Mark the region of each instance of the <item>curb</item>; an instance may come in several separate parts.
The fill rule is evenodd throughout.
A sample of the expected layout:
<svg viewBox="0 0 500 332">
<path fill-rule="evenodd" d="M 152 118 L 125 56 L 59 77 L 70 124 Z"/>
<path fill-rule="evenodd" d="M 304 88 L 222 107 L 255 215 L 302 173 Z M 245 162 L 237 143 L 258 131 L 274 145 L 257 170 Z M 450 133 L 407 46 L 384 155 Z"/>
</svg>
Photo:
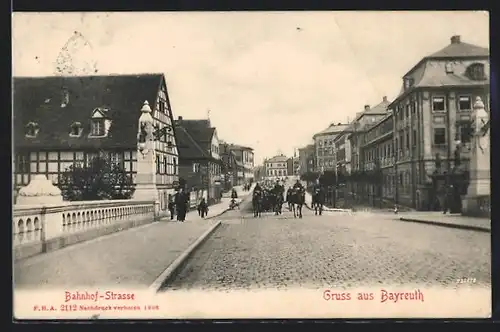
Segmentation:
<svg viewBox="0 0 500 332">
<path fill-rule="evenodd" d="M 206 231 L 187 249 L 172 263 L 170 264 L 150 286 L 149 289 L 156 293 L 166 284 L 174 277 L 181 267 L 200 245 L 221 225 L 221 221 L 218 221 Z"/>
<path fill-rule="evenodd" d="M 352 210 L 348 209 L 343 209 L 331 208 L 327 208 L 323 207 L 323 212 L 353 212 Z M 313 209 L 306 203 L 305 205 L 309 210 L 313 211 Z"/>
<path fill-rule="evenodd" d="M 402 217 L 398 219 L 401 221 L 409 222 L 420 223 L 438 226 L 441 227 L 453 228 L 458 229 L 471 230 L 480 232 L 491 233 L 491 229 L 486 228 L 478 226 L 465 225 L 461 224 L 450 224 L 433 221 L 422 220 L 418 219 L 406 218 Z"/>
</svg>

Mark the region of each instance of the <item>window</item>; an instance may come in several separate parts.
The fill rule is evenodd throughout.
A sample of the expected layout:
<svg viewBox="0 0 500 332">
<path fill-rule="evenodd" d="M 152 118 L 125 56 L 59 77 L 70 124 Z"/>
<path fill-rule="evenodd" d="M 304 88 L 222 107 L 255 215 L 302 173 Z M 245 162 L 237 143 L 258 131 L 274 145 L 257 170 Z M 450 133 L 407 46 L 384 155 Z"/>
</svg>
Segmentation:
<svg viewBox="0 0 500 332">
<path fill-rule="evenodd" d="M 444 97 L 433 97 L 432 100 L 432 110 L 435 112 L 444 112 L 445 110 L 445 102 Z"/>
<path fill-rule="evenodd" d="M 160 166 L 160 156 L 157 155 L 156 158 L 156 173 L 159 174 L 161 169 L 160 168 L 161 164 Z"/>
<path fill-rule="evenodd" d="M 471 122 L 467 121 L 468 122 L 462 122 L 457 124 L 456 139 L 460 140 L 460 142 L 465 143 L 470 143 L 474 130 L 474 129 Z"/>
<path fill-rule="evenodd" d="M 16 157 L 15 169 L 17 173 L 29 173 L 30 167 L 30 155 L 28 154 L 18 154 Z"/>
<path fill-rule="evenodd" d="M 459 99 L 459 110 L 462 111 L 468 111 L 472 109 L 472 104 L 471 97 L 469 96 L 460 96 Z"/>
<path fill-rule="evenodd" d="M 449 63 L 446 63 L 445 67 L 447 75 L 448 74 L 453 73 L 454 71 L 454 66 L 452 62 L 448 62 Z"/>
<path fill-rule="evenodd" d="M 163 174 L 167 174 L 168 173 L 167 170 L 167 158 L 165 157 L 163 157 Z"/>
<path fill-rule="evenodd" d="M 408 119 L 409 117 L 409 112 L 410 114 L 409 110 L 410 106 L 408 103 L 405 107 L 405 118 Z"/>
<path fill-rule="evenodd" d="M 409 133 L 406 133 L 406 141 L 405 139 L 406 143 L 406 149 L 409 149 L 410 147 L 410 142 L 409 137 L 410 139 Z"/>
<path fill-rule="evenodd" d="M 104 119 L 92 119 L 91 126 L 91 136 L 104 136 L 105 132 L 104 123 Z"/>
<path fill-rule="evenodd" d="M 200 170 L 200 164 L 198 163 L 193 163 L 193 171 L 194 173 L 198 173 Z"/>
<path fill-rule="evenodd" d="M 80 122 L 76 122 L 72 124 L 70 130 L 70 136 L 76 136 L 76 137 L 80 136 L 82 131 L 82 127 Z"/>
<path fill-rule="evenodd" d="M 434 144 L 437 145 L 442 145 L 446 144 L 446 129 L 444 128 L 435 128 L 434 131 Z"/>
<path fill-rule="evenodd" d="M 414 128 L 412 135 L 413 133 L 412 140 L 413 146 L 416 146 L 417 144 L 417 132 Z"/>
<path fill-rule="evenodd" d="M 471 65 L 467 68 L 467 76 L 472 80 L 485 80 L 486 78 L 484 67 L 484 65 L 480 63 L 476 63 Z"/>
<path fill-rule="evenodd" d="M 27 124 L 26 129 L 25 135 L 28 137 L 36 137 L 38 133 L 39 129 L 39 128 L 38 124 L 34 122 L 31 122 Z"/>
<path fill-rule="evenodd" d="M 176 175 L 177 175 L 177 160 L 174 156 L 173 161 L 173 174 Z"/>
</svg>

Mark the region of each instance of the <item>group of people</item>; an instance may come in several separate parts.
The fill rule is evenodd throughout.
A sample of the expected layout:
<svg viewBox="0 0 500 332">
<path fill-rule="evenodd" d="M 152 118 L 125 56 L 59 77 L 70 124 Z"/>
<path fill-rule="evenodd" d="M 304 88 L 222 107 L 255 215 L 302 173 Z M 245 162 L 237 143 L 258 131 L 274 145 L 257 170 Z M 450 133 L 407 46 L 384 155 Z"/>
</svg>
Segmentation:
<svg viewBox="0 0 500 332">
<path fill-rule="evenodd" d="M 170 195 L 169 198 L 168 209 L 170 213 L 170 218 L 172 221 L 176 215 L 177 221 L 184 222 L 185 220 L 186 214 L 189 209 L 189 193 L 185 192 L 183 188 L 180 188 L 178 192 L 174 195 Z"/>
<path fill-rule="evenodd" d="M 261 212 L 269 211 L 272 210 L 277 215 L 282 214 L 282 206 L 285 201 L 289 203 L 289 210 L 293 209 L 295 217 L 295 205 L 300 205 L 300 210 L 304 203 L 304 199 L 297 199 L 297 195 L 303 198 L 305 194 L 305 189 L 299 180 L 291 188 L 290 186 L 286 192 L 286 200 L 285 198 L 285 188 L 278 179 L 272 188 L 268 185 L 263 188 L 258 182 L 254 188 L 253 197 L 254 216 L 259 216 Z M 300 214 L 301 216 L 301 209 Z"/>
<path fill-rule="evenodd" d="M 174 220 L 175 216 L 177 221 L 181 222 L 185 222 L 186 215 L 189 210 L 190 201 L 189 194 L 181 187 L 178 192 L 173 195 L 169 195 L 168 209 L 170 213 L 170 220 Z M 198 203 L 197 209 L 199 216 L 203 218 L 207 216 L 209 208 L 205 198 L 201 198 L 199 205 Z"/>
</svg>

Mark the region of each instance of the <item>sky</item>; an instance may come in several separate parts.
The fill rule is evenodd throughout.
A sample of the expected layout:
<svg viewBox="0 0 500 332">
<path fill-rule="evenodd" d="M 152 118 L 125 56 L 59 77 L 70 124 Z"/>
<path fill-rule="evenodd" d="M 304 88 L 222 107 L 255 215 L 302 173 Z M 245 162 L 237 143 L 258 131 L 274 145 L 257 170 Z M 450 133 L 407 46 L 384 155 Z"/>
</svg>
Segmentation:
<svg viewBox="0 0 500 332">
<path fill-rule="evenodd" d="M 194 119 L 209 118 L 222 140 L 254 148 L 256 164 L 281 152 L 291 157 L 295 150 L 312 142 L 312 136 L 332 123 L 348 122 L 366 105 L 376 106 L 386 95 L 390 101 L 397 96 L 405 73 L 422 58 L 447 46 L 452 35 L 460 35 L 463 42 L 489 48 L 489 17 L 487 12 L 326 12 L 186 12 L 142 13 L 13 13 L 13 76 L 41 76 L 56 75 L 56 63 L 63 47 L 77 32 L 79 37 L 68 46 L 74 66 L 83 74 L 95 71 L 99 74 L 164 73 L 174 116 Z"/>
</svg>

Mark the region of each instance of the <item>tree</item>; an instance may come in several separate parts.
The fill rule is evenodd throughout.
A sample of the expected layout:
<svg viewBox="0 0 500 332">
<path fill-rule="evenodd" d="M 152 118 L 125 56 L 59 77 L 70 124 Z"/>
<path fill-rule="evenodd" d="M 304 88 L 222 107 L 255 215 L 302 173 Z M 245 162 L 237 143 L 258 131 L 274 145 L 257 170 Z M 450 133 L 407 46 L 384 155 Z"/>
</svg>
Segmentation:
<svg viewBox="0 0 500 332">
<path fill-rule="evenodd" d="M 319 181 L 321 185 L 326 186 L 333 186 L 337 184 L 337 179 L 336 175 L 334 171 L 327 170 L 320 176 Z"/>
<path fill-rule="evenodd" d="M 312 172 L 308 171 L 300 176 L 300 178 L 302 181 L 311 182 L 315 182 L 318 178 L 319 174 L 315 172 Z"/>
<path fill-rule="evenodd" d="M 135 189 L 133 183 L 131 176 L 120 166 L 112 162 L 106 157 L 100 156 L 92 159 L 88 165 L 78 164 L 74 164 L 61 174 L 61 178 L 59 182 L 59 188 L 61 189 L 64 199 L 71 201 L 104 200 L 109 199 L 130 199 Z"/>
</svg>

